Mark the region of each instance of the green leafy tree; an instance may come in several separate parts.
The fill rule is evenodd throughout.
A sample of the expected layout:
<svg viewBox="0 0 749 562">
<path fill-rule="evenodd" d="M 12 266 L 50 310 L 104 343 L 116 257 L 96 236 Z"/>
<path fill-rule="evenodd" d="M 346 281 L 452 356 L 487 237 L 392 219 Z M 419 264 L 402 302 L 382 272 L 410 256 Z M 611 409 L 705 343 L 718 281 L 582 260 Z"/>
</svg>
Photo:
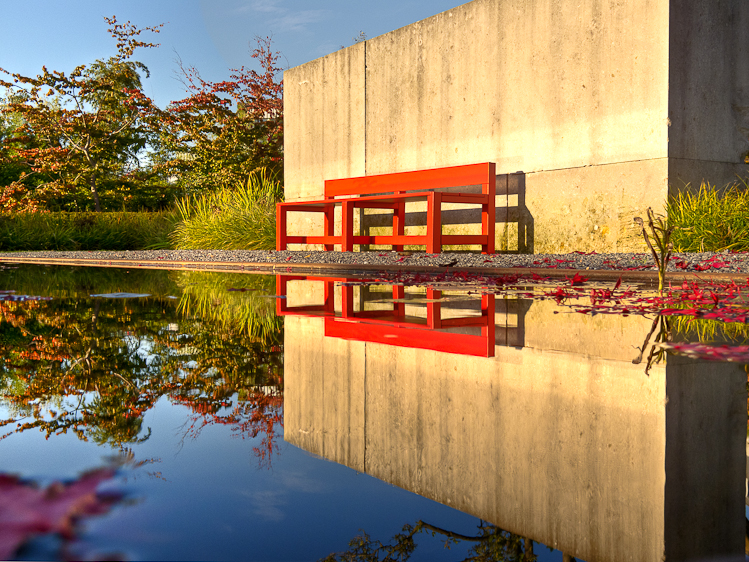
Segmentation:
<svg viewBox="0 0 749 562">
<path fill-rule="evenodd" d="M 118 24 L 115 16 L 105 19 L 110 26 L 109 32 L 117 42 L 117 54 L 107 59 L 76 67 L 70 74 L 42 68 L 42 73 L 32 78 L 0 68 L 0 76 L 5 73 L 7 79 L 0 78 L 0 85 L 12 94 L 0 111 L 5 120 L 14 119 L 14 126 L 0 142 L 0 158 L 5 162 L 28 168 L 7 186 L 16 192 L 29 189 L 31 175 L 42 180 L 34 187 L 34 193 L 24 195 L 28 208 L 52 206 L 56 200 L 66 202 L 70 210 L 93 207 L 97 211 L 102 211 L 101 192 L 104 185 L 112 188 L 135 179 L 144 180 L 141 164 L 151 135 L 140 115 L 154 104 L 142 93 L 141 72 L 148 76 L 148 70 L 142 63 L 131 60 L 135 49 L 159 46 L 138 39 L 142 31 L 159 32 L 161 26 L 138 29 L 129 22 Z"/>
</svg>

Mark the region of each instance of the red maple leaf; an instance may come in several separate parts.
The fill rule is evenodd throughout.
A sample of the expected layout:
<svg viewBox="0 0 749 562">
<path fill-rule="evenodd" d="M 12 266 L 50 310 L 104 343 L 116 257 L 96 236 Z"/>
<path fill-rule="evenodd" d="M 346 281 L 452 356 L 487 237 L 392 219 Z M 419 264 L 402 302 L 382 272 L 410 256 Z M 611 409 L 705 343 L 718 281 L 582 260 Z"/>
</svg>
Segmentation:
<svg viewBox="0 0 749 562">
<path fill-rule="evenodd" d="M 580 272 L 576 272 L 574 276 L 570 281 L 570 285 L 573 286 L 580 285 L 587 281 L 588 279 L 589 278 L 583 277 L 578 273 Z"/>
</svg>

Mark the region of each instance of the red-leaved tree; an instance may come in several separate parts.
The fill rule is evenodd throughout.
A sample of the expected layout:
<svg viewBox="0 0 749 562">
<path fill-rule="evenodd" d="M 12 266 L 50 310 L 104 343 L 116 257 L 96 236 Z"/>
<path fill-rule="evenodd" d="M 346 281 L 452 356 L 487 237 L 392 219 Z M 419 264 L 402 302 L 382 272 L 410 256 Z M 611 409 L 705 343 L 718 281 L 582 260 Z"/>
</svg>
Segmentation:
<svg viewBox="0 0 749 562">
<path fill-rule="evenodd" d="M 77 67 L 69 74 L 42 67 L 42 73 L 32 78 L 0 68 L 0 84 L 9 93 L 7 102 L 0 107 L 0 114 L 15 116 L 19 123 L 0 139 L 0 161 L 21 171 L 16 178 L 4 187 L 4 193 L 0 195 L 0 210 L 31 210 L 67 200 L 74 210 L 91 205 L 97 212 L 102 210 L 100 195 L 102 185 L 115 185 L 141 173 L 141 160 L 152 133 L 141 116 L 154 104 L 142 91 L 140 73 L 149 74 L 143 63 L 131 60 L 136 49 L 159 46 L 139 39 L 143 31 L 158 33 L 162 25 L 140 29 L 128 22 L 120 25 L 114 17 L 104 19 L 110 25 L 109 32 L 117 43 L 117 54 L 108 59 Z"/>
<path fill-rule="evenodd" d="M 262 168 L 281 173 L 283 158 L 283 85 L 278 64 L 279 53 L 272 51 L 270 38 L 256 38 L 257 44 L 251 55 L 260 64 L 260 72 L 244 67 L 232 69 L 229 81 L 213 82 L 204 80 L 194 67 L 184 67 L 180 60 L 179 66 L 189 97 L 172 103 L 166 110 L 157 110 L 152 106 L 151 120 L 160 132 L 160 166 L 188 193 L 222 187 L 231 187 L 246 180 L 248 175 Z"/>
</svg>

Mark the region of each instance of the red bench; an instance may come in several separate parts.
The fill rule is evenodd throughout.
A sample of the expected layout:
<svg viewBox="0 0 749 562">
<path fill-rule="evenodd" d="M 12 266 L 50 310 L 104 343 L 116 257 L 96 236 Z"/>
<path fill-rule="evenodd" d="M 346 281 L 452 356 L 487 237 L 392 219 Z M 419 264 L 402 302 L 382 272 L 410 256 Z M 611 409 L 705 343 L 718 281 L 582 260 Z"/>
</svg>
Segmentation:
<svg viewBox="0 0 749 562">
<path fill-rule="evenodd" d="M 277 231 L 276 244 L 278 252 L 287 249 L 288 244 L 323 244 L 326 251 L 340 243 L 342 251 L 353 251 L 354 244 L 390 245 L 395 250 L 402 250 L 405 244 L 425 245 L 428 253 L 440 253 L 443 245 L 480 245 L 483 253 L 494 253 L 496 175 L 494 162 L 333 180 L 325 180 L 324 200 L 278 203 L 277 208 Z M 481 205 L 482 233 L 471 235 L 442 235 L 442 203 L 457 203 Z M 356 208 L 393 210 L 393 229 L 390 235 L 354 235 L 353 213 Z M 288 212 L 319 212 L 324 214 L 324 234 L 307 236 L 287 235 L 287 216 Z M 405 235 L 405 205 L 408 199 L 425 198 L 427 203 L 426 235 Z M 463 187 L 481 185 L 481 193 L 433 191 L 437 189 Z M 335 235 L 335 206 L 341 206 L 341 234 Z"/>
</svg>

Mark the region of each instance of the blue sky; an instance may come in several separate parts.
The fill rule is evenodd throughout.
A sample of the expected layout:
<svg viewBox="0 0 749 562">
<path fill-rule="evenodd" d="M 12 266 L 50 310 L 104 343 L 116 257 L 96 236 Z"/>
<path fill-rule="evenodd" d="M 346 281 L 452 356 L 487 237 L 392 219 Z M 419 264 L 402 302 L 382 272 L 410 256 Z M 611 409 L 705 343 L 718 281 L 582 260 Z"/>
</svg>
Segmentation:
<svg viewBox="0 0 749 562">
<path fill-rule="evenodd" d="M 28 75 L 39 74 L 42 66 L 67 72 L 77 65 L 108 57 L 115 53 L 114 42 L 109 35 L 103 16 L 117 15 L 119 22 L 129 20 L 139 28 L 165 23 L 164 30 L 152 40 L 161 44 L 158 49 L 137 51 L 134 59 L 144 62 L 151 72 L 151 78 L 145 82 L 146 93 L 162 106 L 173 100 L 184 97 L 184 89 L 175 76 L 177 54 L 186 66 L 195 66 L 204 78 L 216 81 L 228 78 L 230 68 L 253 65 L 249 54 L 254 36 L 272 36 L 275 49 L 282 53 L 281 64 L 284 68 L 293 67 L 351 44 L 361 30 L 371 38 L 463 4 L 465 0 L 225 0 L 24 0 L 0 0 L 0 68 Z"/>
</svg>

